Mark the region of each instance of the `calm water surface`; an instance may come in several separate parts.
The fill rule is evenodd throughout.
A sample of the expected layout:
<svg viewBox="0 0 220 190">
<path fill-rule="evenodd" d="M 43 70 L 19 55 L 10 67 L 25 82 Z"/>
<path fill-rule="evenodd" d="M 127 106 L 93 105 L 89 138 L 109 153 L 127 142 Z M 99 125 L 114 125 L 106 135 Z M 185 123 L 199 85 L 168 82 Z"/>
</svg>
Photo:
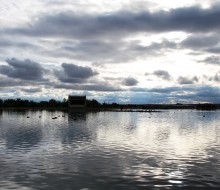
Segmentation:
<svg viewBox="0 0 220 190">
<path fill-rule="evenodd" d="M 116 112 L 80 113 L 68 113 L 56 111 L 0 111 L 0 189 L 67 189 L 82 190 L 147 189 L 220 189 L 220 111 L 172 110 L 154 113 Z M 52 119 L 55 115 L 58 119 Z"/>
</svg>

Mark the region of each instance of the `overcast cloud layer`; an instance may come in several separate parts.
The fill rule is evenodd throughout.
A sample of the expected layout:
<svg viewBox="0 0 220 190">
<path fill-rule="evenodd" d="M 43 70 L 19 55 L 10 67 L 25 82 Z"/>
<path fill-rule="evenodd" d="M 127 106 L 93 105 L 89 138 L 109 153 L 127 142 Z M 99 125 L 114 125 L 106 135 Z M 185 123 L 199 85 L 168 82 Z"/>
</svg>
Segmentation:
<svg viewBox="0 0 220 190">
<path fill-rule="evenodd" d="M 49 1 L 37 0 L 19 0 L 15 2 L 11 0 L 3 0 L 0 10 L 0 36 L 0 98 L 25 98 L 39 100 L 54 98 L 61 100 L 71 94 L 85 94 L 90 98 L 94 98 L 102 102 L 137 103 L 173 103 L 212 102 L 219 103 L 220 87 L 220 39 L 219 35 L 220 29 L 220 10 L 219 1 L 192 1 L 164 3 L 158 0 L 153 1 L 149 0 L 143 1 L 136 0 L 108 1 L 96 1 L 86 0 L 82 3 L 77 1 L 68 1 L 53 0 Z"/>
</svg>

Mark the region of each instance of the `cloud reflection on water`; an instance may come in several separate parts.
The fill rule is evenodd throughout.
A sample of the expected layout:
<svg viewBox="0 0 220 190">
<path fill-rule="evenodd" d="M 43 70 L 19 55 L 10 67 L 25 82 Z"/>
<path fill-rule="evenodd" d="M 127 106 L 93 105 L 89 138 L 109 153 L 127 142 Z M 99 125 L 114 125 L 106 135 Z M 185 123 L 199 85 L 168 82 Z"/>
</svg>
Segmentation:
<svg viewBox="0 0 220 190">
<path fill-rule="evenodd" d="M 4 181 L 0 187 L 10 187 L 9 180 L 24 187 L 46 189 L 65 189 L 74 187 L 76 189 L 88 188 L 91 189 L 111 189 L 109 188 L 143 189 L 147 187 L 153 187 L 160 186 L 164 188 L 167 186 L 178 188 L 192 187 L 195 189 L 201 185 L 205 187 L 214 186 L 220 186 L 219 181 L 220 166 L 219 153 L 219 140 L 220 134 L 219 121 L 218 117 L 220 112 L 201 112 L 185 110 L 179 111 L 175 111 L 171 110 L 157 113 L 125 113 L 109 112 L 87 113 L 73 113 L 53 112 L 31 112 L 20 114 L 14 114 L 3 112 L 1 121 L 0 148 L 1 160 L 0 158 L 1 173 L 0 182 Z M 58 120 L 51 120 L 53 116 L 58 116 Z M 29 120 L 24 116 L 31 115 Z M 202 117 L 204 113 L 207 117 Z M 42 118 L 37 117 L 41 114 Z M 61 116 L 65 113 L 65 117 Z"/>
</svg>

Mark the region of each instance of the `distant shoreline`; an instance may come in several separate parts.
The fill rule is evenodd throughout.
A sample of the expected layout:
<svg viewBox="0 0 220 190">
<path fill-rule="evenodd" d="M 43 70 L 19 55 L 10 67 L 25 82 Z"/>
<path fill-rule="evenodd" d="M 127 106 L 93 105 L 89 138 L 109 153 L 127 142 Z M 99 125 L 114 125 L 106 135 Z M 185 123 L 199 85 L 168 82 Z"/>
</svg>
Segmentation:
<svg viewBox="0 0 220 190">
<path fill-rule="evenodd" d="M 220 109 L 220 103 L 208 103 L 186 104 L 181 103 L 171 104 L 129 104 L 107 103 L 100 103 L 96 100 L 94 99 L 90 100 L 83 96 L 84 97 L 70 97 L 74 99 L 68 100 L 64 98 L 63 101 L 58 101 L 54 99 L 50 99 L 49 101 L 44 101 L 36 102 L 28 100 L 19 99 L 10 99 L 4 100 L 0 99 L 0 110 L 16 110 L 14 109 L 21 110 L 63 110 L 68 111 L 70 108 L 70 110 L 75 109 L 74 111 L 81 111 L 78 109 L 82 109 L 85 111 L 111 111 L 124 112 L 128 111 L 133 112 L 137 111 L 142 112 L 151 112 L 156 110 L 175 109 L 186 109 L 209 110 L 213 110 Z"/>
<path fill-rule="evenodd" d="M 59 110 L 67 110 L 68 112 L 68 108 L 53 107 L 47 107 L 49 108 L 41 107 L 0 107 L 0 110 L 56 110 L 54 111 Z"/>
<path fill-rule="evenodd" d="M 215 110 L 220 109 L 220 104 L 148 104 L 138 105 L 134 104 L 122 105 L 119 104 L 115 106 L 106 106 L 88 107 L 84 108 L 83 112 L 84 111 L 92 112 L 95 111 L 106 111 L 125 112 L 158 112 L 158 110 L 178 109 L 180 110 L 187 109 L 206 110 Z M 0 110 L 39 110 L 64 111 L 77 111 L 77 108 L 73 109 L 66 107 L 25 107 L 19 106 L 21 107 L 0 107 Z"/>
</svg>

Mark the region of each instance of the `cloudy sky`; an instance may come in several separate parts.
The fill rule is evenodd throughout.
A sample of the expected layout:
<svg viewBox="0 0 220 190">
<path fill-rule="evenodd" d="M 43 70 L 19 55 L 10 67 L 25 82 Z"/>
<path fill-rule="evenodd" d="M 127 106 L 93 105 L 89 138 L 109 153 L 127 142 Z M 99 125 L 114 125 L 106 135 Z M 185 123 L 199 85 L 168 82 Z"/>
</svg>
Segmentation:
<svg viewBox="0 0 220 190">
<path fill-rule="evenodd" d="M 64 0 L 1 0 L 0 13 L 0 98 L 21 98 L 37 100 L 46 100 L 53 98 L 61 100 L 71 94 L 77 95 L 84 94 L 90 98 L 94 98 L 102 102 L 135 103 L 171 103 L 220 102 L 220 21 L 220 0 L 186 0 L 182 1 L 168 0 Z"/>
</svg>

